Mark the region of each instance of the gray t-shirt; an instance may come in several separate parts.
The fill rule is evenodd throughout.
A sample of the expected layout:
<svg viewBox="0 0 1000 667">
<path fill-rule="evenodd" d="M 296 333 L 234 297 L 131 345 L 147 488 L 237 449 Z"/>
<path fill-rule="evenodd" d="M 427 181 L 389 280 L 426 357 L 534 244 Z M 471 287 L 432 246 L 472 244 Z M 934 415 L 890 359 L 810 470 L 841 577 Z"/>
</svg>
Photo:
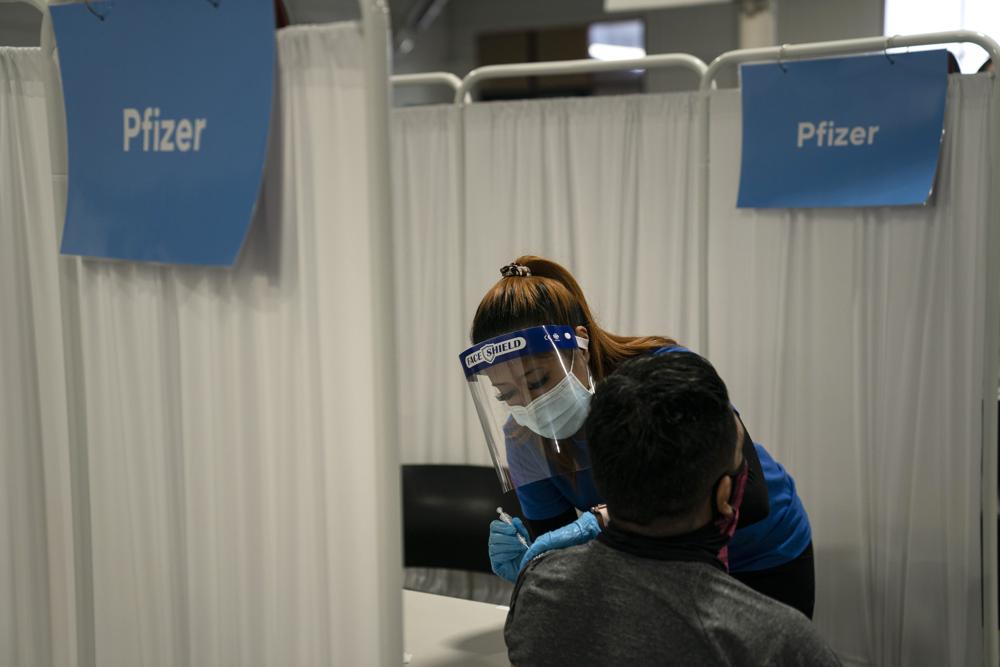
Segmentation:
<svg viewBox="0 0 1000 667">
<path fill-rule="evenodd" d="M 505 628 L 508 657 L 515 667 L 541 665 L 606 666 L 619 665 L 695 665 L 771 666 L 797 665 L 819 667 L 840 665 L 807 618 L 798 611 L 754 591 L 720 569 L 706 563 L 654 560 L 625 553 L 595 540 L 581 546 L 554 551 L 530 562 L 514 590 Z"/>
</svg>

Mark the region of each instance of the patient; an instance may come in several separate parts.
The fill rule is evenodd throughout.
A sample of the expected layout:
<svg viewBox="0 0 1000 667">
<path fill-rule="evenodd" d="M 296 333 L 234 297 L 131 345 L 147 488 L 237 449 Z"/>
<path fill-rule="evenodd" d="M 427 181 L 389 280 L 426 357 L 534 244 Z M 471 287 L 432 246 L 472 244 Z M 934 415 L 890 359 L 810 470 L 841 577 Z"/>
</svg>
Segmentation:
<svg viewBox="0 0 1000 667">
<path fill-rule="evenodd" d="M 505 629 L 508 656 L 513 665 L 839 665 L 838 660 L 803 614 L 752 590 L 727 574 L 718 554 L 726 544 L 741 496 L 737 483 L 743 466 L 737 425 L 725 385 L 708 362 L 691 352 L 634 358 L 597 386 L 586 426 L 595 483 L 607 502 L 608 524 L 597 539 L 581 546 L 547 552 L 533 560 L 523 571 L 514 590 Z"/>
</svg>

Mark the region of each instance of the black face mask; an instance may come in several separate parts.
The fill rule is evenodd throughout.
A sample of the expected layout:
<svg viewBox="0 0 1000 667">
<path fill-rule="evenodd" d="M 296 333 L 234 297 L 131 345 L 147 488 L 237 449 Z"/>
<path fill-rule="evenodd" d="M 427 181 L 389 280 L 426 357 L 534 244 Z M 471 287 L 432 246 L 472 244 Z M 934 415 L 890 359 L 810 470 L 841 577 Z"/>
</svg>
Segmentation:
<svg viewBox="0 0 1000 667">
<path fill-rule="evenodd" d="M 739 519 L 739 511 L 743 498 L 748 478 L 749 466 L 745 460 L 736 470 L 724 474 L 713 486 L 713 492 L 711 500 L 716 518 L 711 524 L 725 540 L 717 553 L 718 560 L 728 569 L 729 565 L 728 552 L 728 543 L 736 530 Z M 726 517 L 720 512 L 716 503 L 718 487 L 726 476 L 733 479 L 730 495 L 728 502 L 733 509 L 732 516 Z"/>
<path fill-rule="evenodd" d="M 710 501 L 715 519 L 704 526 L 691 532 L 671 537 L 652 537 L 640 535 L 623 530 L 612 521 L 597 539 L 613 548 L 644 558 L 692 562 L 703 562 L 727 571 L 728 567 L 728 545 L 738 520 L 738 509 L 741 502 L 748 474 L 748 467 L 745 460 L 739 467 L 722 475 L 712 486 Z M 718 487 L 726 476 L 733 478 L 733 486 L 729 501 L 734 510 L 732 517 L 725 517 L 719 512 L 716 502 Z"/>
<path fill-rule="evenodd" d="M 610 547 L 639 557 L 657 560 L 707 563 L 725 571 L 725 566 L 719 559 L 719 553 L 728 543 L 729 537 L 723 533 L 711 522 L 692 532 L 670 537 L 651 537 L 623 531 L 612 520 L 605 530 L 601 532 L 597 539 Z"/>
</svg>

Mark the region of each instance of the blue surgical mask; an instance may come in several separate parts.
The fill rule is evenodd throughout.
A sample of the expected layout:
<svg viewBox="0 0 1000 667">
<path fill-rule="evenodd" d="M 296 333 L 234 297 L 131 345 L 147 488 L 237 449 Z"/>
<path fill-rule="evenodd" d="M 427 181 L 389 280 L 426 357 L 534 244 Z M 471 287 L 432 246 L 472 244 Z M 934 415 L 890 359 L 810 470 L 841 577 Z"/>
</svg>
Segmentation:
<svg viewBox="0 0 1000 667">
<path fill-rule="evenodd" d="M 511 414 L 517 423 L 544 437 L 557 440 L 568 438 L 581 429 L 589 412 L 589 405 L 593 392 L 593 388 L 587 389 L 572 371 L 572 366 L 565 378 L 554 387 L 525 406 L 510 406 Z"/>
</svg>

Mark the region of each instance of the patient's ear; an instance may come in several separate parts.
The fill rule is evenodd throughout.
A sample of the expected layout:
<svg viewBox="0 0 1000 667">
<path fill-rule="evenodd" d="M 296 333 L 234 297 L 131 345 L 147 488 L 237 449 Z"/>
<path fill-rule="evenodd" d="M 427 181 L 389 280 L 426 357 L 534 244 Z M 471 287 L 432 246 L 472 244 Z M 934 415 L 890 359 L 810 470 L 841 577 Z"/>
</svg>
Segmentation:
<svg viewBox="0 0 1000 667">
<path fill-rule="evenodd" d="M 734 514 L 734 510 L 729 501 L 732 493 L 733 478 L 729 475 L 723 476 L 718 485 L 714 500 L 716 508 L 720 514 L 727 518 L 731 518 Z"/>
</svg>

